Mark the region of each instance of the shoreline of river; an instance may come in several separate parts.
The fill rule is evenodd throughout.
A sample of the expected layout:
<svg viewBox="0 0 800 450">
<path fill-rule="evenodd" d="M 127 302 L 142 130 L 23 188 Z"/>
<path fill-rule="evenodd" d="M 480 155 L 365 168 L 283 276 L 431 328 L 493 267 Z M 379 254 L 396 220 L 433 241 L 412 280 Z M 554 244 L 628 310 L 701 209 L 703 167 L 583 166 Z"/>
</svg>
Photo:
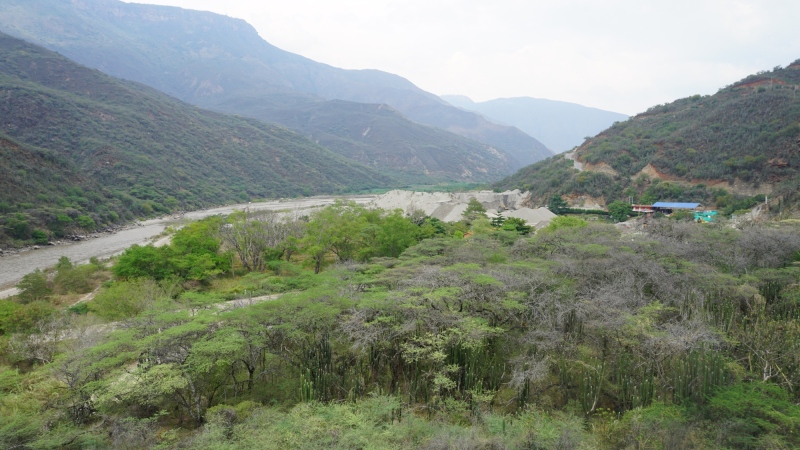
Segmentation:
<svg viewBox="0 0 800 450">
<path fill-rule="evenodd" d="M 249 209 L 253 211 L 264 210 L 282 211 L 287 210 L 302 212 L 332 204 L 338 199 L 352 200 L 362 204 L 368 203 L 376 195 L 363 194 L 346 196 L 325 196 L 279 199 L 267 201 L 218 206 L 200 210 L 191 211 L 130 223 L 111 230 L 85 235 L 76 240 L 61 239 L 59 244 L 38 246 L 27 246 L 21 249 L 5 250 L 0 258 L 0 293 L 8 294 L 23 276 L 36 270 L 54 266 L 61 256 L 67 256 L 76 264 L 84 264 L 92 257 L 103 259 L 119 254 L 132 245 L 145 245 L 152 242 L 153 238 L 163 233 L 168 226 L 179 226 L 183 221 L 196 220 L 215 215 L 227 215 L 237 210 Z"/>
</svg>

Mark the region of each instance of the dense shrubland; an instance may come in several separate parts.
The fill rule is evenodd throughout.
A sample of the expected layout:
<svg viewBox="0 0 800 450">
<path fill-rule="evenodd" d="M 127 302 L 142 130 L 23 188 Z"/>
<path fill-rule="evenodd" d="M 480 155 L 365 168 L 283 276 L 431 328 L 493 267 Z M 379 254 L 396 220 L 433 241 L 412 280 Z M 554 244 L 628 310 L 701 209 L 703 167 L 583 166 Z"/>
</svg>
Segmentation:
<svg viewBox="0 0 800 450">
<path fill-rule="evenodd" d="M 656 219 L 642 233 L 622 233 L 612 225 L 563 216 L 531 237 L 506 224 L 493 225 L 475 209 L 459 224 L 446 224 L 417 214 L 410 217 L 340 203 L 303 218 L 243 212 L 193 223 L 176 232 L 169 247 L 134 247 L 119 257 L 110 279 L 84 309 L 63 310 L 49 302 L 68 276 L 30 274 L 18 299 L 0 302 L 3 353 L 0 371 L 0 443 L 17 448 L 429 448 L 797 448 L 800 423 L 800 233 L 790 222 L 740 229 Z M 46 304 L 52 310 L 27 328 L 9 327 L 7 309 Z"/>
<path fill-rule="evenodd" d="M 579 147 L 576 155 L 583 163 L 607 165 L 612 171 L 579 171 L 573 168 L 573 162 L 559 155 L 525 168 L 510 177 L 495 184 L 495 188 L 530 190 L 535 198 L 546 199 L 553 195 L 587 195 L 604 199 L 608 203 L 633 197 L 635 203 L 649 203 L 653 201 L 694 201 L 723 208 L 734 200 L 733 196 L 718 188 L 708 187 L 723 182 L 755 192 L 770 192 L 770 186 L 788 182 L 796 186 L 800 164 L 800 126 L 797 122 L 800 106 L 797 92 L 800 87 L 800 66 L 793 64 L 786 68 L 779 68 L 751 76 L 710 96 L 697 95 L 656 106 L 624 122 L 618 122 Z M 648 165 L 657 170 L 663 178 L 679 182 L 663 181 L 641 173 Z"/>
</svg>

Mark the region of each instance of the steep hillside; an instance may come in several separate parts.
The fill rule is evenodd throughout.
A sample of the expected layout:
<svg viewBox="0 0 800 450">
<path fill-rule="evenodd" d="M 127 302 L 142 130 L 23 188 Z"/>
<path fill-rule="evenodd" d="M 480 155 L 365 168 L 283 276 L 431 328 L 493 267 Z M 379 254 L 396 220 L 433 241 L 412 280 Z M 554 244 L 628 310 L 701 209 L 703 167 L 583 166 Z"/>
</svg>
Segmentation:
<svg viewBox="0 0 800 450">
<path fill-rule="evenodd" d="M 412 122 L 387 105 L 358 103 L 338 100 L 318 102 L 297 103 L 290 108 L 262 103 L 256 99 L 238 101 L 231 105 L 219 104 L 216 108 L 222 111 L 236 112 L 245 104 L 254 116 L 288 127 L 336 153 L 387 174 L 407 183 L 420 183 L 464 181 L 479 182 L 495 181 L 512 172 L 519 166 L 519 162 L 505 153 L 489 146 L 434 127 Z"/>
<path fill-rule="evenodd" d="M 97 212 L 101 203 L 111 203 L 113 208 L 119 206 L 110 202 L 104 202 L 103 198 L 109 195 L 108 191 L 92 180 L 80 174 L 74 164 L 55 152 L 21 144 L 0 133 L 0 209 L 0 215 L 22 211 L 35 206 L 59 207 L 58 198 L 67 203 L 74 201 L 88 211 Z M 67 212 L 72 205 L 67 205 L 62 212 Z M 84 191 L 91 192 L 90 198 L 84 195 Z M 105 210 L 111 212 L 106 204 Z M 76 198 L 84 197 L 81 201 Z M 80 211 L 76 209 L 72 214 Z"/>
<path fill-rule="evenodd" d="M 388 104 L 412 120 L 435 126 L 480 141 L 508 154 L 522 166 L 542 159 L 552 154 L 541 143 L 514 128 L 490 123 L 479 115 L 456 108 L 398 76 L 374 70 L 341 70 L 279 49 L 262 40 L 253 28 L 244 21 L 209 13 L 159 6 L 130 4 L 112 0 L 87 0 L 76 2 L 53 0 L 7 0 L 0 4 L 0 29 L 11 34 L 59 52 L 81 63 L 116 76 L 144 83 L 196 105 L 240 114 L 266 120 L 253 105 L 268 104 L 290 109 L 299 103 L 307 104 L 309 99 L 326 100 L 338 99 L 365 103 Z"/>
<path fill-rule="evenodd" d="M 668 199 L 678 200 L 691 198 L 709 201 L 725 197 L 718 189 L 742 195 L 774 192 L 778 194 L 789 193 L 796 187 L 800 166 L 800 87 L 800 59 L 787 67 L 753 75 L 722 89 L 710 96 L 695 96 L 656 106 L 624 122 L 618 123 L 588 141 L 576 150 L 573 156 L 584 171 L 580 172 L 573 167 L 573 162 L 558 156 L 526 168 L 496 185 L 498 189 L 531 189 L 543 198 L 551 194 L 584 195 L 603 198 L 608 201 L 631 197 L 635 200 Z"/>
<path fill-rule="evenodd" d="M 442 96 L 442 98 L 455 106 L 482 114 L 490 120 L 512 125 L 538 140 L 555 152 L 564 152 L 582 144 L 586 136 L 593 136 L 611 126 L 614 122 L 627 120 L 626 115 L 566 102 L 527 97 L 505 98 L 476 103 L 467 97 L 466 96 Z"/>
<path fill-rule="evenodd" d="M 123 205 L 120 213 L 142 215 L 261 197 L 288 196 L 339 192 L 392 185 L 391 179 L 366 167 L 345 159 L 284 128 L 267 125 L 261 122 L 200 110 L 146 87 L 114 79 L 99 72 L 76 64 L 57 54 L 0 33 L 0 130 L 14 143 L 5 142 L 0 178 L 13 181 L 23 172 L 40 180 L 28 180 L 3 198 L 14 213 L 46 204 L 60 205 L 90 212 L 80 201 L 75 204 L 59 193 L 85 179 L 92 190 L 98 183 Z M 96 217 L 97 223 L 106 223 L 114 218 Z M 51 167 L 39 164 L 41 160 L 51 161 Z M 28 201 L 26 192 L 38 194 Z M 47 188 L 33 184 L 48 184 Z"/>
</svg>

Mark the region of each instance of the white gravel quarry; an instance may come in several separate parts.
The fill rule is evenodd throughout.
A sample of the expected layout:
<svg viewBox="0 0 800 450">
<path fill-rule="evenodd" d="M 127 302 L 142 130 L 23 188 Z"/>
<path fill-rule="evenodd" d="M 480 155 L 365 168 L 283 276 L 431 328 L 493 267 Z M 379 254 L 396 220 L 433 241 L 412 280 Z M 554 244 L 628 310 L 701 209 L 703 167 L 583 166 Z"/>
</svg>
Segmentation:
<svg viewBox="0 0 800 450">
<path fill-rule="evenodd" d="M 515 210 L 503 212 L 503 216 L 507 218 L 513 217 L 525 220 L 526 224 L 534 227 L 538 229 L 548 225 L 552 219 L 557 216 L 547 208 L 543 207 L 540 207 L 535 209 L 529 208 L 522 208 Z"/>
<path fill-rule="evenodd" d="M 430 216 L 446 222 L 452 222 L 460 220 L 471 198 L 478 199 L 490 215 L 500 213 L 505 217 L 516 217 L 525 220 L 527 224 L 538 228 L 544 226 L 556 216 L 546 208 L 529 208 L 530 198 L 528 193 L 515 190 L 498 193 L 491 191 L 476 191 L 453 193 L 430 193 L 399 190 L 393 190 L 375 198 L 367 205 L 388 210 L 400 209 L 407 214 L 419 210 Z"/>
</svg>

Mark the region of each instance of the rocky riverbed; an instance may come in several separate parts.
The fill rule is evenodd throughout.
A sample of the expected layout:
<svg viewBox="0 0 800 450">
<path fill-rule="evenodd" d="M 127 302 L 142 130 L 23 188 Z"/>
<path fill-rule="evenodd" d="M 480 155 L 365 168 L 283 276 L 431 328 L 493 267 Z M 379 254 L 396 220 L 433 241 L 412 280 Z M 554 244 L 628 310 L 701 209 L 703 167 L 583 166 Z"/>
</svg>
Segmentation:
<svg viewBox="0 0 800 450">
<path fill-rule="evenodd" d="M 66 256 L 76 263 L 86 263 L 91 257 L 108 258 L 135 244 L 144 245 L 163 232 L 167 226 L 179 226 L 186 220 L 194 220 L 219 214 L 226 215 L 236 210 L 248 209 L 252 210 L 295 211 L 299 212 L 308 211 L 331 204 L 338 198 L 343 198 L 363 204 L 370 202 L 375 196 L 371 194 L 345 197 L 327 196 L 257 202 L 224 206 L 158 218 L 114 228 L 86 235 L 80 235 L 55 241 L 51 245 L 31 246 L 25 248 L 4 250 L 0 256 L 0 298 L 12 295 L 16 292 L 13 287 L 25 274 L 55 265 L 60 257 Z"/>
</svg>

